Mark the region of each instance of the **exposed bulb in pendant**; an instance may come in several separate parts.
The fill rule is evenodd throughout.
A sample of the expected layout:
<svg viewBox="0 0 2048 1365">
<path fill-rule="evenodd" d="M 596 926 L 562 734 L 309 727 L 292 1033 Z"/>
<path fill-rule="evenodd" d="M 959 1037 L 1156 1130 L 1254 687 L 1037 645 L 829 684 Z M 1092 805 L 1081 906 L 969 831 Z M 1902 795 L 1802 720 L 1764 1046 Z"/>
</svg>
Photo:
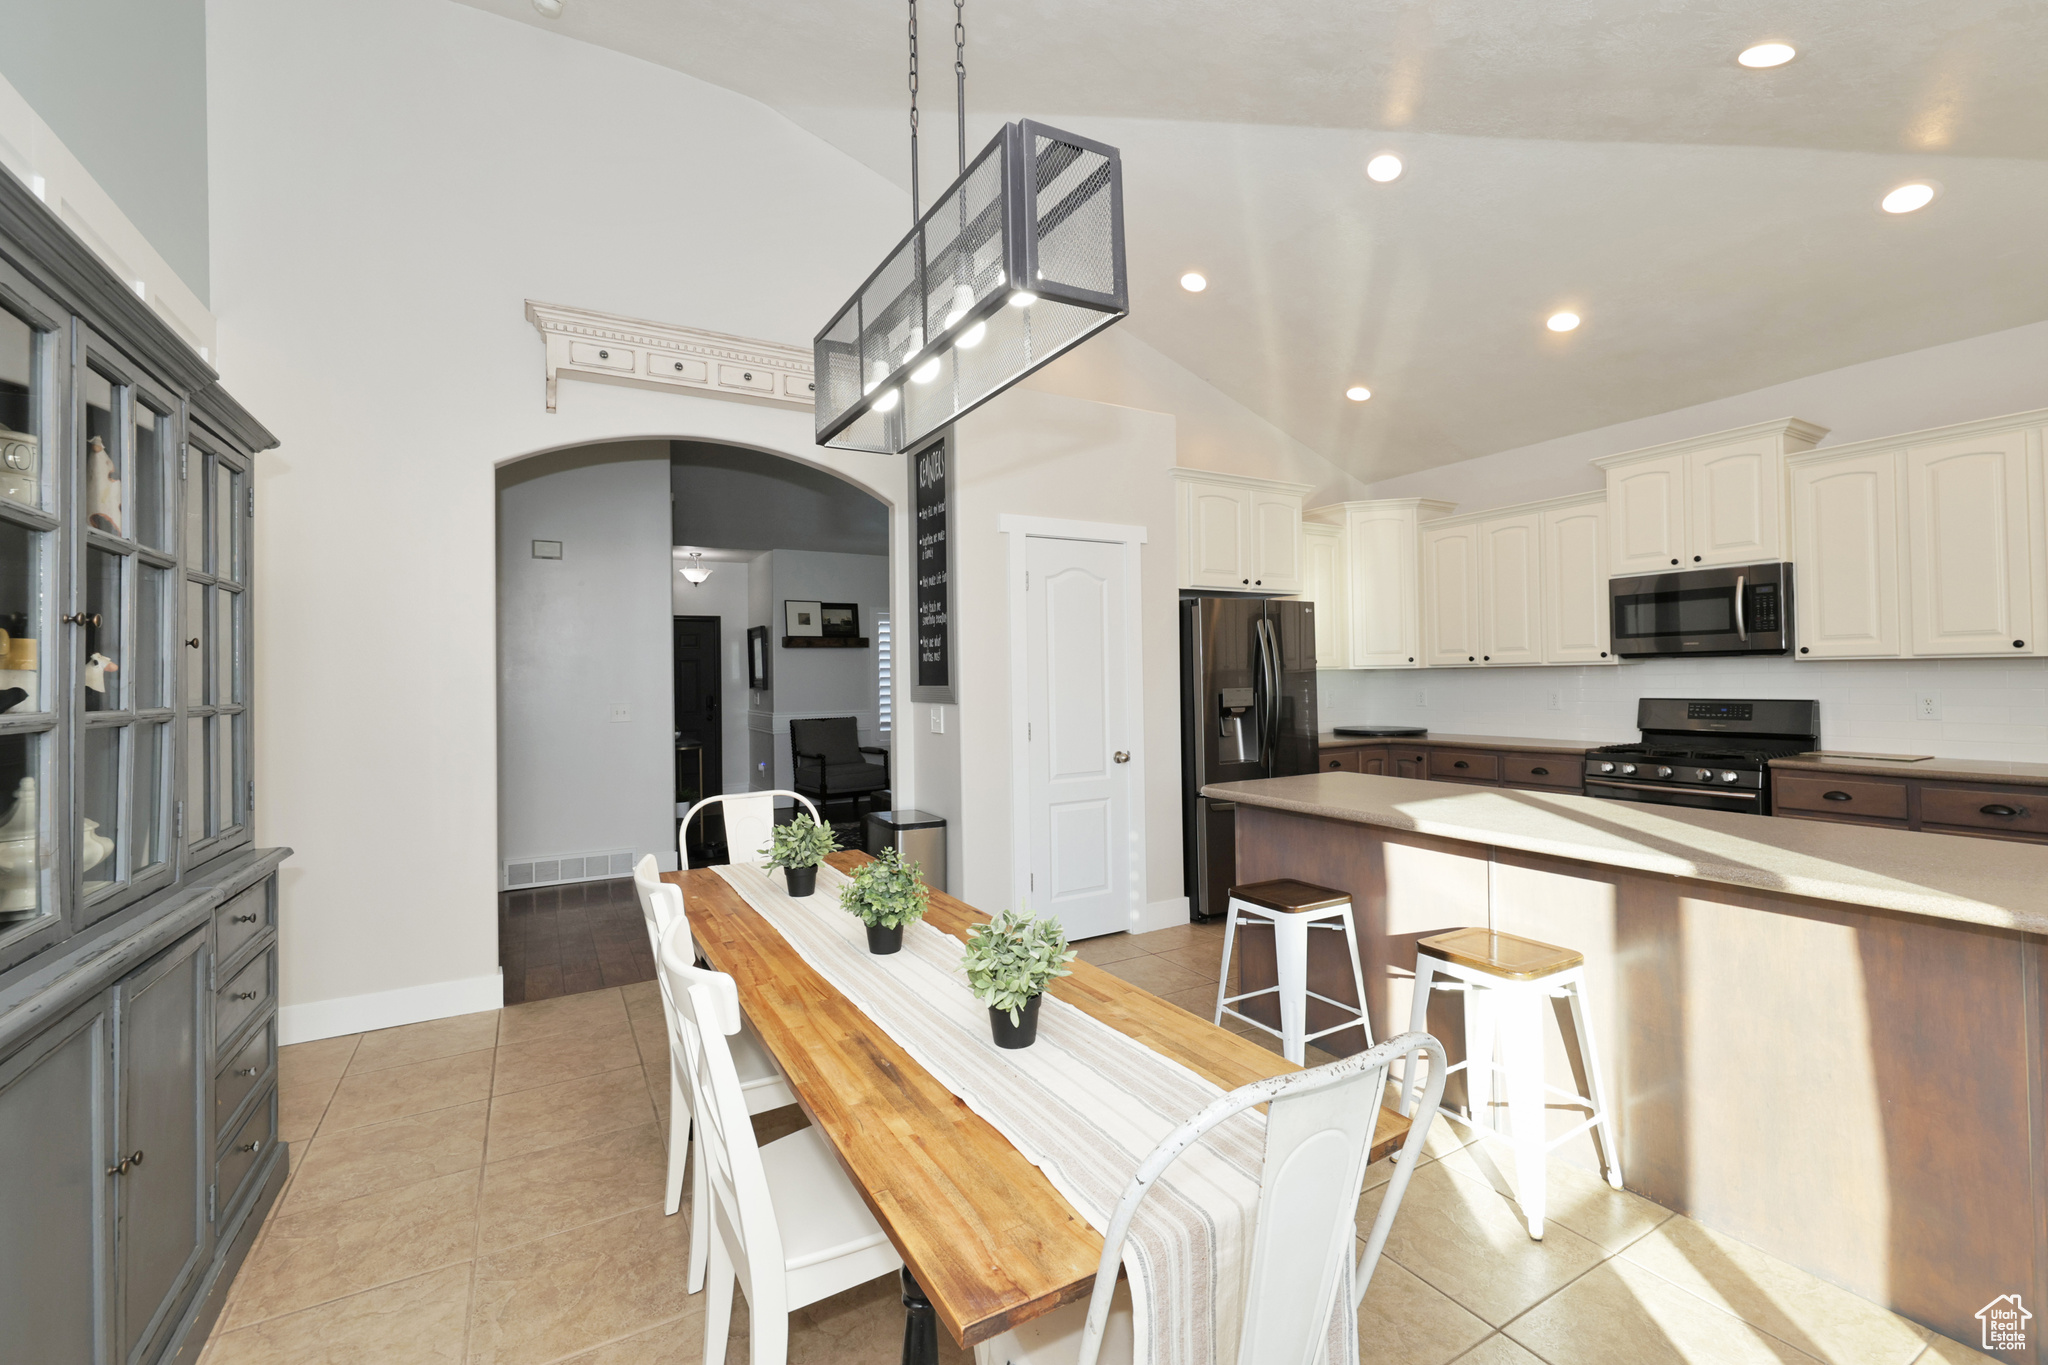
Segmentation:
<svg viewBox="0 0 2048 1365">
<path fill-rule="evenodd" d="M 896 407 L 900 394 L 900 389 L 890 389 L 874 402 L 872 410 L 876 412 L 885 413 L 891 411 Z"/>
<path fill-rule="evenodd" d="M 985 322 L 977 322 L 962 333 L 956 340 L 956 348 L 961 349 L 972 349 L 980 344 L 985 337 L 987 328 Z"/>
<path fill-rule="evenodd" d="M 1037 302 L 1037 296 L 1033 293 L 1021 290 L 1012 294 L 1009 300 L 1011 306 L 1022 308 L 1028 307 Z"/>
<path fill-rule="evenodd" d="M 964 284 L 959 284 L 953 292 L 952 306 L 945 320 L 945 326 L 950 328 L 962 320 L 971 309 L 975 301 L 972 289 Z"/>
<path fill-rule="evenodd" d="M 870 377 L 863 389 L 863 396 L 873 393 L 876 388 L 888 378 L 889 368 L 883 362 L 877 361 L 870 366 Z"/>
<path fill-rule="evenodd" d="M 941 368 L 941 357 L 933 356 L 915 369 L 910 376 L 911 381 L 920 385 L 929 384 L 939 375 Z"/>
</svg>

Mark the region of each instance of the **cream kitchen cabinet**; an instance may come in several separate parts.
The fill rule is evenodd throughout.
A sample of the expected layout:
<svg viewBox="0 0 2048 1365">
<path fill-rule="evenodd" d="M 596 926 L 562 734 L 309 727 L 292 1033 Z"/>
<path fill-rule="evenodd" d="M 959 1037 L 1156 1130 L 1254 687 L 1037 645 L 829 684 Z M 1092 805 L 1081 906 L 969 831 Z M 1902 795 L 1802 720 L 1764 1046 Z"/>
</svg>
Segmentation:
<svg viewBox="0 0 2048 1365">
<path fill-rule="evenodd" d="M 1911 645 L 1915 655 L 2013 655 L 2039 652 L 2036 579 L 2043 548 L 2039 504 L 2040 431 L 2009 429 L 1908 445 L 1904 455 L 1909 542 Z"/>
<path fill-rule="evenodd" d="M 1346 560 L 1343 528 L 1319 522 L 1303 522 L 1304 587 L 1301 596 L 1315 603 L 1315 648 L 1318 669 L 1341 669 L 1350 667 L 1348 629 Z"/>
<path fill-rule="evenodd" d="M 1543 662 L 1554 664 L 1617 664 L 1611 648 L 1607 561 L 1608 504 L 1605 495 L 1554 500 L 1540 506 L 1542 544 Z"/>
<path fill-rule="evenodd" d="M 1794 604 L 1796 655 L 1809 658 L 1897 657 L 1901 652 L 1899 489 L 1903 452 L 1896 450 L 1793 461 L 1790 471 L 1795 566 Z"/>
<path fill-rule="evenodd" d="M 1481 576 L 1481 527 L 1476 521 L 1460 518 L 1451 526 L 1431 526 L 1422 531 L 1422 615 L 1424 659 L 1429 666 L 1464 666 L 1482 663 L 1483 643 Z"/>
<path fill-rule="evenodd" d="M 1541 514 L 1532 511 L 1490 519 L 1479 526 L 1480 637 L 1482 662 L 1498 664 L 1534 664 L 1543 662 L 1543 588 Z"/>
<path fill-rule="evenodd" d="M 1314 509 L 1307 516 L 1341 530 L 1345 582 L 1343 600 L 1345 626 L 1341 643 L 1348 647 L 1346 663 L 1324 663 L 1319 644 L 1319 665 L 1326 667 L 1378 668 L 1413 668 L 1422 666 L 1420 528 L 1452 511 L 1453 503 L 1419 499 L 1385 499 L 1334 504 Z"/>
<path fill-rule="evenodd" d="M 1179 587 L 1285 594 L 1300 592 L 1303 586 L 1302 501 L 1310 486 L 1190 470 L 1176 470 Z"/>
<path fill-rule="evenodd" d="M 1795 419 L 1785 419 L 1595 460 L 1606 476 L 1609 510 L 1610 572 L 1617 576 L 1686 568 L 1774 561 L 1785 557 L 1785 458 L 1814 446 L 1827 429 Z"/>
</svg>

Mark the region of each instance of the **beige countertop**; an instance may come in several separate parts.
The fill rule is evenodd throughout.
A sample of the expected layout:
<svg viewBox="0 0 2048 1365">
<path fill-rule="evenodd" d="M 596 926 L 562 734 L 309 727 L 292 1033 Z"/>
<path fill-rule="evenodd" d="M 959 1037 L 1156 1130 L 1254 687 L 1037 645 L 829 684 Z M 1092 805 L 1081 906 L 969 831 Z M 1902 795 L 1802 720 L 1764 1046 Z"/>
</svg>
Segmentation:
<svg viewBox="0 0 2048 1365">
<path fill-rule="evenodd" d="M 1809 754 L 1771 760 L 1773 769 L 1813 771 L 1941 781 L 1986 781 L 2004 784 L 2048 786 L 2048 764 L 2003 761 L 1933 758 L 1916 762 L 1905 762 L 1843 758 L 1826 758 Z"/>
<path fill-rule="evenodd" d="M 1326 731 L 1319 736 L 1319 749 L 1384 746 L 1423 747 L 1449 747 L 1526 752 L 1581 754 L 1605 744 L 1621 741 L 1591 741 L 1519 738 L 1515 737 L 1431 733 L 1425 736 L 1407 737 L 1364 737 L 1342 736 Z"/>
<path fill-rule="evenodd" d="M 1610 866 L 2037 933 L 2048 933 L 2048 847 L 1842 824 L 1791 820 L 1554 794 L 1340 773 L 1317 774 L 1208 785 L 1202 794 L 1244 804 Z"/>
</svg>

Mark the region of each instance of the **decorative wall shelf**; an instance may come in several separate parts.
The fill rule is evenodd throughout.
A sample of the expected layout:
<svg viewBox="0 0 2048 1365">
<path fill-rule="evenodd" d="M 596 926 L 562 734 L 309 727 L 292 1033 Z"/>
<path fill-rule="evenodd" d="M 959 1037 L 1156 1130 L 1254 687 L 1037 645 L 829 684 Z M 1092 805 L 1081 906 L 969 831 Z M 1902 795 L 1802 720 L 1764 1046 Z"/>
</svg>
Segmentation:
<svg viewBox="0 0 2048 1365">
<path fill-rule="evenodd" d="M 527 300 L 524 315 L 541 333 L 545 343 L 546 409 L 557 410 L 557 383 L 562 375 L 599 381 L 674 389 L 813 407 L 813 354 L 808 348 Z"/>
<path fill-rule="evenodd" d="M 838 637 L 808 636 L 804 637 L 784 636 L 781 641 L 783 648 L 870 648 L 870 640 L 866 637 Z"/>
</svg>

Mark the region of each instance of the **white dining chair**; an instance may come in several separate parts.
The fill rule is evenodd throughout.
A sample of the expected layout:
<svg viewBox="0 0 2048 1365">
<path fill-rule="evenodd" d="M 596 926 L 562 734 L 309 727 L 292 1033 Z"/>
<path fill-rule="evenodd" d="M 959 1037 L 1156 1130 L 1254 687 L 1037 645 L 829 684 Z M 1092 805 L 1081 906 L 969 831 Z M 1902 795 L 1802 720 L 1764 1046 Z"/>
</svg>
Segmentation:
<svg viewBox="0 0 2048 1365">
<path fill-rule="evenodd" d="M 1444 1083 L 1445 1049 L 1427 1033 L 1406 1033 L 1339 1062 L 1246 1085 L 1223 1096 L 1163 1140 L 1142 1164 L 1111 1216 L 1091 1297 L 1023 1324 L 975 1347 L 977 1365 L 1098 1365 L 1098 1361 L 1128 1362 L 1132 1358 L 1133 1326 L 1127 1285 L 1118 1285 L 1123 1248 L 1133 1218 L 1151 1188 L 1179 1156 L 1224 1120 L 1258 1104 L 1269 1104 L 1264 1162 L 1237 1359 L 1268 1365 L 1311 1365 L 1324 1357 L 1327 1329 L 1355 1236 L 1355 1214 L 1391 1064 L 1399 1058 L 1411 1072 L 1418 1053 L 1429 1056 L 1428 1081 L 1354 1276 L 1351 1301 L 1339 1315 L 1347 1332 L 1356 1334 L 1356 1305 L 1362 1302 L 1438 1107 Z M 1347 1358 L 1358 1358 L 1354 1339 Z"/>
<path fill-rule="evenodd" d="M 665 1212 L 672 1215 L 678 1212 L 690 1153 L 694 1108 L 674 1043 L 677 1010 L 666 981 L 657 968 L 657 983 L 663 1003 L 669 1046 L 670 1099 Z M 697 955 L 684 910 L 680 887 L 660 880 L 658 864 L 651 854 L 636 864 L 633 878 L 657 964 L 665 942 L 675 935 L 693 963 Z M 757 1034 L 742 1020 L 741 1028 L 729 1042 L 741 1093 L 749 1114 L 768 1112 L 797 1102 L 787 1082 Z M 703 1173 L 700 1167 L 693 1187 L 688 1292 L 697 1293 L 705 1279 L 708 1249 L 708 1221 Z"/>
<path fill-rule="evenodd" d="M 726 832 L 728 861 L 761 864 L 765 859 L 760 851 L 768 845 L 775 822 L 776 798 L 787 797 L 804 807 L 813 819 L 823 823 L 817 807 L 806 797 L 794 791 L 778 790 L 712 795 L 703 798 L 688 808 L 678 828 L 678 851 L 682 866 L 688 867 L 687 831 L 691 820 L 714 805 L 722 807 Z"/>
<path fill-rule="evenodd" d="M 725 1361 L 735 1283 L 748 1300 L 750 1365 L 787 1365 L 789 1313 L 902 1267 L 900 1258 L 816 1127 L 808 1127 L 762 1146 L 755 1139 L 729 1044 L 740 1028 L 740 1008 L 732 977 L 690 964 L 688 936 L 671 933 L 656 964 L 677 1004 L 671 1033 L 696 1105 L 700 1187 L 709 1193 L 706 1222 L 711 1233 L 704 1345 L 706 1365 L 721 1365 Z"/>
</svg>

